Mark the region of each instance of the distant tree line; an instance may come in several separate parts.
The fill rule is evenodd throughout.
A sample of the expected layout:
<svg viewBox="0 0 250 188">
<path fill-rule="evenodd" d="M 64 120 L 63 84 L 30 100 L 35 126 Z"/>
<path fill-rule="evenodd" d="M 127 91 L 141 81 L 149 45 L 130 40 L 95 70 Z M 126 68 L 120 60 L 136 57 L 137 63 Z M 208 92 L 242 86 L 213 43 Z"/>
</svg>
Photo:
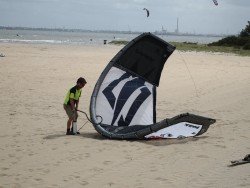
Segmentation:
<svg viewBox="0 0 250 188">
<path fill-rule="evenodd" d="M 248 23 L 245 28 L 244 30 L 243 28 L 239 35 L 235 35 L 226 37 L 216 42 L 214 42 L 207 45 L 210 46 L 228 46 L 232 47 L 239 48 L 246 50 L 250 50 L 250 21 L 248 21 Z"/>
</svg>

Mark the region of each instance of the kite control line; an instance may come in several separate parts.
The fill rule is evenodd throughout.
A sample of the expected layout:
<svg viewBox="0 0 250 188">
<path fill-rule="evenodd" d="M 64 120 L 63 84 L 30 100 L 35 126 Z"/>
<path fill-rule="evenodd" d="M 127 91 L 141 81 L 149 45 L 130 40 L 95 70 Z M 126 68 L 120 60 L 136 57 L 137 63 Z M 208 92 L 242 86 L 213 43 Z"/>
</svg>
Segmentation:
<svg viewBox="0 0 250 188">
<path fill-rule="evenodd" d="M 81 113 L 85 114 L 86 117 L 89 122 L 93 124 L 97 124 L 97 125 L 102 123 L 103 119 L 101 116 L 97 115 L 96 117 L 100 117 L 101 119 L 101 121 L 97 123 L 92 122 L 88 116 L 86 112 L 82 111 L 77 109 L 77 111 L 81 112 Z M 86 124 L 85 122 L 84 126 Z"/>
<path fill-rule="evenodd" d="M 83 127 L 86 123 L 88 123 L 89 120 L 90 123 L 94 124 L 90 119 L 87 114 L 86 112 L 80 110 L 76 110 L 78 111 L 84 114 L 85 114 L 85 115 L 88 121 L 86 121 L 78 130 L 77 132 L 79 132 Z M 104 119 L 100 116 L 96 116 L 101 118 L 101 121 L 98 123 L 96 124 L 101 124 L 103 120 Z"/>
<path fill-rule="evenodd" d="M 82 129 L 85 124 L 89 122 L 87 120 L 78 130 L 78 132 Z"/>
<path fill-rule="evenodd" d="M 188 71 L 190 77 L 193 83 L 195 90 L 197 98 L 198 96 L 199 98 L 197 87 L 194 79 L 191 73 L 187 64 L 185 60 L 182 56 L 180 52 L 179 53 L 179 54 L 182 60 L 185 64 L 186 68 Z"/>
</svg>

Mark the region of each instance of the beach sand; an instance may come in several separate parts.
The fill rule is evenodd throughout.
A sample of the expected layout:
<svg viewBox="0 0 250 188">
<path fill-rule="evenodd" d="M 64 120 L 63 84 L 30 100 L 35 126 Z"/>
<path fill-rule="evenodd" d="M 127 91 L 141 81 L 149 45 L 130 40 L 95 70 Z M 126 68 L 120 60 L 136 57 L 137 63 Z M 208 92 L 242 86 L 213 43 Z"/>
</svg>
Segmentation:
<svg viewBox="0 0 250 188">
<path fill-rule="evenodd" d="M 227 167 L 231 160 L 240 159 L 250 152 L 250 57 L 243 57 L 227 54 L 184 52 L 175 51 L 165 65 L 157 92 L 157 120 L 187 112 L 218 119 L 205 134 L 200 137 L 180 140 L 123 141 L 105 139 L 96 132 L 89 122 L 80 130 L 81 134 L 77 136 L 65 136 L 67 117 L 62 106 L 67 91 L 75 82 L 78 77 L 83 76 L 88 82 L 83 91 L 79 106 L 81 110 L 88 112 L 91 93 L 100 74 L 109 61 L 123 47 L 110 45 L 94 46 L 85 46 L 30 44 L 14 44 L 0 43 L 0 52 L 6 56 L 0 58 L 0 121 L 0 187 L 110 187 L 129 187 L 133 188 L 162 187 L 172 188 L 177 187 L 221 187 L 250 187 L 250 164 L 233 167 Z M 87 121 L 83 114 L 79 114 L 78 129 Z"/>
</svg>

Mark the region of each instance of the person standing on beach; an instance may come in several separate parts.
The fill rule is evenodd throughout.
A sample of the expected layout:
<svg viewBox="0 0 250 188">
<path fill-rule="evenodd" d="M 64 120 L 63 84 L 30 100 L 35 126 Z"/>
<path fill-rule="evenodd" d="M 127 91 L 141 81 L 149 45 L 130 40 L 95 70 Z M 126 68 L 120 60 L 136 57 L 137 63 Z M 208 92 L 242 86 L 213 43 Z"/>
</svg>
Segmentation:
<svg viewBox="0 0 250 188">
<path fill-rule="evenodd" d="M 82 89 L 85 85 L 87 83 L 85 79 L 81 77 L 77 79 L 77 81 L 75 86 L 70 89 L 67 93 L 63 106 L 68 116 L 67 126 L 67 130 L 66 135 L 73 135 L 73 122 L 76 122 L 77 120 L 78 115 L 77 112 L 79 101 L 79 99 L 81 96 Z M 78 132 L 77 132 L 78 134 L 80 133 Z"/>
</svg>

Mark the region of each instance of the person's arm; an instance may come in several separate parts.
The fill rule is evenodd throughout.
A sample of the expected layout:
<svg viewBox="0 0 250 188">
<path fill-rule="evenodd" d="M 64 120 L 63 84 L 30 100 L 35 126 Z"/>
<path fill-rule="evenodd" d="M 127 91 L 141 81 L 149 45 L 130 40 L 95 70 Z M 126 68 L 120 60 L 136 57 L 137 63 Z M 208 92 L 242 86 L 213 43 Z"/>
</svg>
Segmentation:
<svg viewBox="0 0 250 188">
<path fill-rule="evenodd" d="M 76 111 L 78 109 L 79 99 L 76 101 Z"/>
<path fill-rule="evenodd" d="M 70 91 L 69 98 L 70 106 L 72 111 L 75 110 L 75 102 L 74 98 L 75 94 L 75 91 L 71 89 Z"/>
<path fill-rule="evenodd" d="M 75 110 L 75 106 L 74 99 L 70 98 L 70 104 L 72 111 Z"/>
</svg>

